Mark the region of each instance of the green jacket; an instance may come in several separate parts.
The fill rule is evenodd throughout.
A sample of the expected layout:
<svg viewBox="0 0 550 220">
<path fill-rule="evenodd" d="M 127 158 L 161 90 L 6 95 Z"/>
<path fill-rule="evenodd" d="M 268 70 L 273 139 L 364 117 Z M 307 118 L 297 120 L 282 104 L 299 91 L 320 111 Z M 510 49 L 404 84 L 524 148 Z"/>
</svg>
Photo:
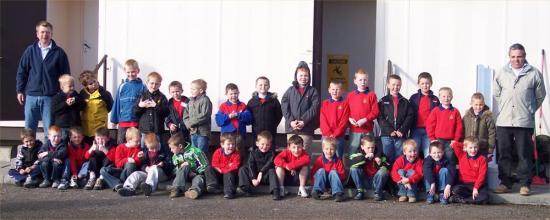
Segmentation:
<svg viewBox="0 0 550 220">
<path fill-rule="evenodd" d="M 479 138 L 479 144 L 480 152 L 487 153 L 489 149 L 494 149 L 496 140 L 496 128 L 492 112 L 490 111 L 488 106 L 484 106 L 484 107 L 480 115 L 476 116 L 472 108 L 468 109 L 465 113 L 463 118 L 464 132 L 464 137 L 473 136 Z"/>
<path fill-rule="evenodd" d="M 189 165 L 190 171 L 200 174 L 204 173 L 204 172 L 209 165 L 206 155 L 198 148 L 189 143 L 188 143 L 183 152 L 182 153 L 174 154 L 172 157 L 172 162 L 177 169 L 183 163 L 187 161 Z"/>
</svg>

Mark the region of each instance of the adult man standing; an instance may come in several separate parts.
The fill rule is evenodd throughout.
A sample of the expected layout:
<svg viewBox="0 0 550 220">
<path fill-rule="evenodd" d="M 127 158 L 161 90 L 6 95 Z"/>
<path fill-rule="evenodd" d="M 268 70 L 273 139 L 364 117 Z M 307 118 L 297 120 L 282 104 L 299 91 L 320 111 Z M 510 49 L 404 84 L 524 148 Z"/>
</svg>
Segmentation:
<svg viewBox="0 0 550 220">
<path fill-rule="evenodd" d="M 528 196 L 530 192 L 531 179 L 533 174 L 533 155 L 534 147 L 532 137 L 534 132 L 535 122 L 535 112 L 541 106 L 546 94 L 544 83 L 540 71 L 526 62 L 526 53 L 524 47 L 520 44 L 513 44 L 509 49 L 509 63 L 500 70 L 496 75 L 494 81 L 493 92 L 498 105 L 498 110 L 496 124 L 497 128 L 498 150 L 499 161 L 498 159 L 499 177 L 501 184 L 493 191 L 496 193 L 503 193 L 510 192 L 514 181 L 512 174 L 512 151 L 516 151 L 518 156 L 517 175 L 520 185 L 520 195 Z"/>
<path fill-rule="evenodd" d="M 47 129 L 51 124 L 52 120 L 51 113 L 51 98 L 60 91 L 58 79 L 62 74 L 71 73 L 67 56 L 63 49 L 59 47 L 52 39 L 53 26 L 48 21 L 40 21 L 36 26 L 36 36 L 38 40 L 34 43 L 28 46 L 21 57 L 17 72 L 16 81 L 17 100 L 22 106 L 24 103 L 25 127 L 36 131 L 38 125 L 38 121 L 42 119 L 44 128 L 44 132 L 47 139 Z"/>
</svg>

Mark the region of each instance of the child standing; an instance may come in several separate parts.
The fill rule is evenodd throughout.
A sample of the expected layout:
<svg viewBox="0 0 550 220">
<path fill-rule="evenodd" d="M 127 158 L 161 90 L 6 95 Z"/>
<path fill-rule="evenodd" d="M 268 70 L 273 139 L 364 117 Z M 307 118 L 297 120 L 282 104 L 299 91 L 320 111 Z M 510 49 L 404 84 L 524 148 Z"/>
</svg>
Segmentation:
<svg viewBox="0 0 550 220">
<path fill-rule="evenodd" d="M 111 115 L 111 123 L 118 124 L 117 144 L 121 144 L 125 142 L 126 129 L 133 127 L 137 127 L 139 122 L 139 117 L 134 114 L 133 107 L 142 93 L 146 89 L 141 80 L 138 76 L 140 69 L 137 61 L 133 59 L 128 59 L 124 65 L 124 70 L 127 76 L 127 77 L 118 87 L 113 108 Z"/>
<path fill-rule="evenodd" d="M 276 168 L 276 172 L 277 178 L 279 182 L 281 198 L 285 196 L 285 192 L 284 185 L 299 185 L 298 195 L 304 198 L 308 198 L 308 194 L 305 188 L 306 183 L 309 170 L 310 157 L 308 153 L 304 149 L 304 140 L 298 135 L 294 135 L 289 138 L 288 143 L 288 147 L 276 156 L 274 160 L 274 164 Z"/>
<path fill-rule="evenodd" d="M 215 117 L 216 119 L 216 123 L 221 129 L 221 133 L 238 133 L 244 140 L 246 136 L 246 126 L 250 124 L 252 120 L 252 116 L 250 112 L 247 108 L 245 103 L 239 101 L 239 91 L 238 86 L 232 83 L 226 84 L 225 93 L 228 100 L 219 106 L 219 110 Z"/>
<path fill-rule="evenodd" d="M 90 149 L 90 145 L 84 142 L 84 137 L 82 129 L 79 127 L 71 127 L 69 130 L 70 136 L 70 140 L 67 146 L 68 156 L 65 166 L 65 171 L 61 183 L 57 189 L 64 190 L 69 186 L 72 188 L 78 188 L 78 182 L 83 180 L 87 177 L 88 173 L 88 162 L 85 156 L 87 151 Z M 67 183 L 69 179 L 70 177 L 70 182 L 68 185 Z"/>
<path fill-rule="evenodd" d="M 320 195 L 330 186 L 333 197 L 335 202 L 341 202 L 345 200 L 344 190 L 342 182 L 344 181 L 346 177 L 343 162 L 339 157 L 335 155 L 336 151 L 337 139 L 333 137 L 327 137 L 322 142 L 322 148 L 323 154 L 318 157 L 314 164 L 311 172 L 314 184 L 311 194 L 314 199 L 320 199 Z"/>
<path fill-rule="evenodd" d="M 404 202 L 408 200 L 409 203 L 413 203 L 416 202 L 417 184 L 421 182 L 423 177 L 423 160 L 418 157 L 418 153 L 417 146 L 414 140 L 409 139 L 403 142 L 403 155 L 397 158 L 397 159 L 392 166 L 391 176 L 393 181 L 398 184 L 399 189 L 398 193 L 399 197 L 399 202 Z"/>
<path fill-rule="evenodd" d="M 426 201 L 429 205 L 435 202 L 435 195 L 439 193 L 439 198 L 440 204 L 444 205 L 448 204 L 448 199 L 451 193 L 451 187 L 454 183 L 454 179 L 456 175 L 456 165 L 448 161 L 444 156 L 444 145 L 437 141 L 430 143 L 430 151 L 428 156 L 424 160 L 423 167 L 424 181 L 426 189 Z"/>
<path fill-rule="evenodd" d="M 463 126 L 459 110 L 453 107 L 451 103 L 453 96 L 451 88 L 447 87 L 442 87 L 439 91 L 439 98 L 441 105 L 432 110 L 426 122 L 426 130 L 431 141 L 437 140 L 444 144 L 445 148 L 445 157 L 451 162 L 456 164 L 457 161 L 450 144 L 460 141 L 463 137 Z"/>
<path fill-rule="evenodd" d="M 319 126 L 319 114 L 320 98 L 316 89 L 310 85 L 311 81 L 311 77 L 310 70 L 307 63 L 301 60 L 295 71 L 293 85 L 287 89 L 283 96 L 281 101 L 282 111 L 285 118 L 285 126 L 288 139 L 297 133 L 303 140 L 303 146 L 305 150 L 308 150 L 311 145 L 314 132 Z"/>
<path fill-rule="evenodd" d="M 387 77 L 387 87 L 389 91 L 389 95 L 384 96 L 379 102 L 380 115 L 378 116 L 378 120 L 381 130 L 381 137 L 384 153 L 388 158 L 389 162 L 391 163 L 401 154 L 403 141 L 408 137 L 409 131 L 414 121 L 414 110 L 409 101 L 400 94 L 401 82 L 400 76 L 393 74 Z"/>
<path fill-rule="evenodd" d="M 8 173 L 14 179 L 17 186 L 23 186 L 27 188 L 35 188 L 38 184 L 37 179 L 41 174 L 38 157 L 38 152 L 42 146 L 42 142 L 36 139 L 36 133 L 31 129 L 24 128 L 20 133 L 20 137 L 23 145 L 18 146 L 18 150 L 16 160 L 15 169 L 10 169 Z"/>
<path fill-rule="evenodd" d="M 356 90 L 352 91 L 347 94 L 346 101 L 348 103 L 350 110 L 350 114 L 349 121 L 351 125 L 350 130 L 350 142 L 349 153 L 351 154 L 356 152 L 361 143 L 361 138 L 366 135 L 373 135 L 374 120 L 377 119 L 379 112 L 377 95 L 368 89 L 368 74 L 364 69 L 360 68 L 355 72 L 354 79 L 354 83 L 357 87 Z"/>
<path fill-rule="evenodd" d="M 416 124 L 413 123 L 413 128 L 411 131 L 411 136 L 419 146 L 422 151 L 424 157 L 428 157 L 429 153 L 429 149 L 430 141 L 426 132 L 426 121 L 432 109 L 440 105 L 439 100 L 433 93 L 431 89 L 433 82 L 431 74 L 427 72 L 423 72 L 418 75 L 418 80 L 417 82 L 419 87 L 418 92 L 412 95 L 409 100 L 414 108 L 416 115 Z"/>
<path fill-rule="evenodd" d="M 469 136 L 477 137 L 479 140 L 479 150 L 481 154 L 487 157 L 489 161 L 490 161 L 495 148 L 496 138 L 496 129 L 495 122 L 493 119 L 493 115 L 488 106 L 485 104 L 483 95 L 480 93 L 474 93 L 471 98 L 471 108 L 467 110 L 463 118 L 464 130 L 464 136 L 468 137 Z"/>
<path fill-rule="evenodd" d="M 84 88 L 80 91 L 80 95 L 85 102 L 85 106 L 82 112 L 82 125 L 84 136 L 85 136 L 84 141 L 89 144 L 93 143 L 95 130 L 102 127 L 107 127 L 107 117 L 113 106 L 113 99 L 111 93 L 103 87 L 99 85 L 96 74 L 88 70 L 84 70 L 80 75 L 79 79 Z"/>
<path fill-rule="evenodd" d="M 205 170 L 207 190 L 210 193 L 218 193 L 220 190 L 220 180 L 222 180 L 224 196 L 227 199 L 233 199 L 235 196 L 235 190 L 236 190 L 238 170 L 240 165 L 240 155 L 236 150 L 237 138 L 234 134 L 228 133 L 220 135 L 220 141 L 221 147 L 214 151 L 212 158 L 212 165 Z"/>
<path fill-rule="evenodd" d="M 252 124 L 252 129 L 253 137 L 256 137 L 260 132 L 265 131 L 271 132 L 269 133 L 273 135 L 271 149 L 273 152 L 277 148 L 276 141 L 277 128 L 282 118 L 282 114 L 281 105 L 278 99 L 276 93 L 269 92 L 270 82 L 268 78 L 263 76 L 261 76 L 256 79 L 256 91 L 252 94 L 252 98 L 248 101 L 247 106 L 253 117 Z"/>
<path fill-rule="evenodd" d="M 126 134 L 126 143 L 121 144 L 117 146 L 114 159 L 114 164 L 107 166 L 103 167 L 100 171 L 101 176 L 104 179 L 108 186 L 118 192 L 123 187 L 122 183 L 127 179 L 129 175 L 136 171 L 141 164 L 142 159 L 144 157 L 139 145 L 140 141 L 140 131 L 136 128 L 132 127 L 127 129 Z"/>
<path fill-rule="evenodd" d="M 257 135 L 256 144 L 257 148 L 253 148 L 248 158 L 248 162 L 247 166 L 242 166 L 239 170 L 239 182 L 237 192 L 247 195 L 251 193 L 252 188 L 258 186 L 262 183 L 269 183 L 269 187 L 273 200 L 277 200 L 281 199 L 277 178 L 273 161 L 274 157 L 274 151 L 271 149 L 272 145 L 272 135 L 267 131 L 262 131 Z"/>
<path fill-rule="evenodd" d="M 203 79 L 198 79 L 193 81 L 192 81 L 190 89 L 191 95 L 190 102 L 189 100 L 188 108 L 184 109 L 183 118 L 185 125 L 190 131 L 192 144 L 202 150 L 206 155 L 209 151 L 209 141 L 211 126 L 212 103 L 206 94 L 207 84 Z"/>
<path fill-rule="evenodd" d="M 170 198 L 173 198 L 181 196 L 182 192 L 185 192 L 185 198 L 196 199 L 205 192 L 205 172 L 209 165 L 206 155 L 198 148 L 189 143 L 185 143 L 183 136 L 179 134 L 171 136 L 168 142 L 170 149 L 173 154 L 172 158 L 171 158 L 174 169 L 175 177 L 172 184 L 173 188 L 170 194 Z M 190 179 L 191 181 L 191 187 L 185 191 L 185 183 Z"/>
<path fill-rule="evenodd" d="M 158 141 L 164 130 L 164 120 L 169 113 L 168 102 L 164 94 L 159 89 L 161 85 L 162 79 L 161 75 L 156 72 L 152 72 L 147 75 L 146 89 L 143 92 L 134 106 L 134 113 L 139 119 L 139 130 L 144 138 L 146 133 L 152 133 L 156 134 Z M 142 138 L 140 142 L 142 149 L 145 149 Z"/>
<path fill-rule="evenodd" d="M 328 91 L 331 97 L 329 99 L 322 102 L 320 113 L 320 127 L 323 138 L 330 137 L 336 138 L 337 142 L 337 147 L 336 154 L 338 158 L 342 158 L 343 156 L 345 145 L 345 140 L 344 138 L 348 123 L 348 119 L 350 114 L 349 109 L 348 103 L 343 101 L 342 94 L 342 82 L 338 81 L 331 81 L 329 85 Z"/>
<path fill-rule="evenodd" d="M 449 200 L 453 203 L 484 204 L 488 201 L 488 191 L 486 183 L 487 169 L 487 161 L 484 155 L 480 154 L 478 145 L 480 141 L 475 137 L 466 137 L 463 144 L 455 141 L 452 146 L 453 149 L 458 158 L 459 171 L 458 175 L 459 179 L 459 183 L 454 186 L 452 190 L 452 195 Z"/>
<path fill-rule="evenodd" d="M 40 168 L 42 175 L 44 179 L 42 183 L 40 183 L 39 187 L 42 188 L 50 187 L 55 188 L 59 187 L 60 182 L 63 171 L 64 162 L 67 157 L 67 150 L 66 145 L 61 139 L 61 130 L 58 126 L 52 125 L 48 130 L 48 142 L 42 146 L 38 152 L 38 157 L 40 161 Z"/>
<path fill-rule="evenodd" d="M 386 184 L 389 177 L 389 169 L 390 165 L 387 161 L 386 157 L 382 154 L 382 150 L 376 146 L 374 137 L 370 135 L 366 135 L 361 140 L 361 148 L 355 153 L 349 156 L 351 165 L 350 170 L 351 177 L 357 189 L 357 193 L 354 199 L 357 200 L 362 200 L 365 196 L 365 190 L 368 188 L 374 189 L 374 200 L 379 201 L 384 200 L 384 194 L 383 189 Z"/>
<path fill-rule="evenodd" d="M 80 113 L 85 107 L 85 102 L 74 89 L 74 78 L 68 74 L 63 74 L 59 79 L 61 91 L 55 95 L 52 99 L 52 108 L 53 120 L 52 124 L 55 125 L 61 129 L 62 141 L 67 141 L 69 136 L 68 131 L 70 127 L 75 126 L 80 126 L 81 122 Z"/>
<path fill-rule="evenodd" d="M 186 96 L 182 95 L 183 91 L 182 84 L 178 81 L 172 81 L 169 85 L 169 92 L 172 97 L 168 101 L 169 113 L 165 120 L 165 123 L 169 130 L 172 136 L 177 133 L 181 133 L 184 137 L 184 141 L 190 142 L 189 132 L 183 121 L 183 112 L 188 106 L 189 99 Z"/>
<path fill-rule="evenodd" d="M 102 127 L 97 129 L 96 130 L 93 144 L 90 148 L 85 154 L 85 158 L 88 162 L 89 178 L 87 183 L 84 188 L 87 190 L 91 190 L 92 188 L 96 190 L 101 190 L 103 186 L 103 179 L 97 177 L 100 177 L 100 170 L 105 166 L 107 166 L 113 163 L 115 159 L 116 147 L 116 142 L 109 137 L 109 131 L 106 127 Z"/>
</svg>

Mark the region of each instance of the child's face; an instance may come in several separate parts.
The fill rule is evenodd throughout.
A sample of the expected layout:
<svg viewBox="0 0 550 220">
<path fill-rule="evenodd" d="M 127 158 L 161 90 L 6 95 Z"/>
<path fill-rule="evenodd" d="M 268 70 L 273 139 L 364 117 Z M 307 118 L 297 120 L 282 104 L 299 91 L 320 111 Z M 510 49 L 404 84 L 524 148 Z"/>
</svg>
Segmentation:
<svg viewBox="0 0 550 220">
<path fill-rule="evenodd" d="M 75 132 L 70 132 L 70 140 L 72 144 L 79 145 L 82 143 L 83 139 L 84 138 L 82 134 Z"/>
<path fill-rule="evenodd" d="M 108 142 L 109 138 L 110 137 L 106 136 L 96 135 L 94 139 L 96 144 L 103 145 L 104 145 Z"/>
<path fill-rule="evenodd" d="M 298 69 L 297 72 L 297 80 L 300 86 L 303 86 L 301 87 L 308 85 L 310 79 L 309 74 L 308 72 L 303 69 Z"/>
<path fill-rule="evenodd" d="M 414 161 L 417 157 L 417 153 L 418 153 L 416 148 L 412 146 L 408 145 L 410 146 L 403 146 L 403 152 L 405 156 L 408 161 Z"/>
<path fill-rule="evenodd" d="M 431 147 L 430 150 L 430 155 L 434 161 L 440 161 L 442 158 L 444 154 L 444 153 L 440 148 L 436 147 Z"/>
<path fill-rule="evenodd" d="M 338 100 L 342 95 L 342 88 L 341 90 L 342 85 L 340 84 L 338 84 L 330 83 L 328 91 L 331 96 L 332 99 L 334 100 Z"/>
<path fill-rule="evenodd" d="M 323 153 L 325 157 L 325 158 L 330 159 L 332 159 L 334 157 L 335 153 L 335 146 L 333 146 L 330 144 L 323 144 L 322 149 Z"/>
<path fill-rule="evenodd" d="M 294 156 L 298 156 L 302 153 L 303 149 L 303 145 L 295 144 L 290 144 L 288 147 L 291 152 Z"/>
<path fill-rule="evenodd" d="M 471 104 L 471 106 L 475 113 L 480 113 L 483 109 L 485 105 L 483 100 L 479 99 L 472 99 Z"/>
<path fill-rule="evenodd" d="M 137 68 L 135 68 L 131 66 L 125 66 L 124 69 L 127 75 L 127 79 L 130 80 L 136 80 L 140 70 Z"/>
<path fill-rule="evenodd" d="M 464 151 L 466 151 L 469 156 L 473 156 L 472 157 L 477 155 L 479 148 L 476 144 L 468 143 L 467 142 L 464 146 Z"/>
<path fill-rule="evenodd" d="M 58 145 L 61 141 L 61 133 L 59 132 L 53 131 L 49 131 L 48 138 L 51 143 L 51 144 L 56 145 Z"/>
<path fill-rule="evenodd" d="M 74 92 L 74 84 L 69 82 L 66 82 L 61 84 L 61 90 L 65 93 L 67 94 L 72 92 L 73 90 Z"/>
<path fill-rule="evenodd" d="M 375 144 L 371 142 L 364 142 L 361 146 L 361 148 L 364 152 L 368 154 L 369 153 L 374 153 L 375 149 Z"/>
<path fill-rule="evenodd" d="M 99 87 L 99 85 L 98 81 L 94 79 L 91 79 L 85 82 L 87 83 L 86 88 L 88 91 L 88 92 L 92 93 L 96 91 Z"/>
<path fill-rule="evenodd" d="M 152 93 L 153 92 L 157 91 L 160 88 L 161 84 L 161 80 L 154 77 L 152 77 L 148 79 L 147 84 L 148 91 Z"/>
<path fill-rule="evenodd" d="M 178 101 L 182 100 L 181 99 L 181 94 L 183 93 L 183 89 L 182 89 L 177 86 L 172 86 L 170 87 L 169 88 L 169 92 L 172 97 L 173 98 Z"/>
<path fill-rule="evenodd" d="M 354 83 L 357 87 L 357 88 L 361 90 L 365 90 L 367 88 L 368 84 L 368 75 L 366 74 L 356 74 L 354 79 Z"/>
<path fill-rule="evenodd" d="M 158 148 L 159 144 L 158 142 L 154 143 L 156 142 L 152 143 L 146 144 L 146 146 L 149 151 L 156 151 Z"/>
<path fill-rule="evenodd" d="M 131 147 L 135 147 L 139 146 L 140 142 L 140 140 L 139 136 L 137 137 L 129 138 L 127 141 L 126 146 Z"/>
<path fill-rule="evenodd" d="M 227 99 L 232 103 L 237 103 L 239 99 L 239 90 L 237 89 L 231 89 L 226 92 Z"/>
<path fill-rule="evenodd" d="M 443 90 L 439 92 L 439 99 L 441 103 L 441 104 L 446 105 L 450 105 L 453 97 L 450 91 L 446 90 Z"/>
<path fill-rule="evenodd" d="M 430 91 L 432 84 L 432 83 L 429 79 L 425 78 L 421 78 L 418 83 L 418 85 L 422 93 L 426 94 Z"/>
<path fill-rule="evenodd" d="M 190 87 L 190 92 L 192 97 L 197 97 L 201 95 L 203 93 L 203 89 L 197 84 L 196 83 L 192 83 Z"/>
<path fill-rule="evenodd" d="M 258 138 L 256 142 L 256 145 L 260 151 L 264 153 L 270 150 L 271 148 L 271 140 L 269 140 L 265 138 Z"/>
<path fill-rule="evenodd" d="M 261 94 L 265 94 L 269 91 L 270 87 L 270 85 L 268 81 L 263 79 L 261 79 L 257 81 L 256 86 L 256 91 Z"/>
<path fill-rule="evenodd" d="M 224 152 L 226 155 L 229 154 L 233 153 L 235 151 L 236 145 L 235 141 L 229 140 L 225 140 L 222 144 L 222 148 Z"/>
<path fill-rule="evenodd" d="M 33 137 L 29 137 L 31 136 L 23 138 L 22 142 L 25 146 L 29 148 L 33 148 L 35 144 L 36 139 Z"/>
<path fill-rule="evenodd" d="M 387 84 L 387 88 L 389 89 L 391 95 L 394 96 L 398 96 L 396 95 L 400 92 L 401 84 L 401 80 L 395 79 L 390 79 Z"/>
<path fill-rule="evenodd" d="M 170 151 L 174 154 L 177 154 L 182 152 L 183 151 L 183 147 L 180 143 L 179 145 L 173 144 L 169 144 Z"/>
</svg>

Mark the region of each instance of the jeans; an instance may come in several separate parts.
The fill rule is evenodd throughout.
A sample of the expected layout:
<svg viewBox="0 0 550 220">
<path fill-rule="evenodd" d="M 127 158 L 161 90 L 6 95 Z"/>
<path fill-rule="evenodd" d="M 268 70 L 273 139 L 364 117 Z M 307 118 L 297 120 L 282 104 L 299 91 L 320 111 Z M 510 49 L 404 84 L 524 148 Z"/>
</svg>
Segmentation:
<svg viewBox="0 0 550 220">
<path fill-rule="evenodd" d="M 411 131 L 411 137 L 417 144 L 417 145 L 422 152 L 423 156 L 423 158 L 427 157 L 429 154 L 430 139 L 429 138 L 427 135 L 426 129 L 424 128 L 417 128 Z"/>
<path fill-rule="evenodd" d="M 499 177 L 503 185 L 511 188 L 514 182 L 512 175 L 513 166 L 512 168 L 513 160 L 512 152 L 517 152 L 517 178 L 521 186 L 530 186 L 532 180 L 534 163 L 533 160 L 533 151 L 534 151 L 532 138 L 533 132 L 533 128 L 507 127 L 499 127 L 496 128 L 497 141 L 498 139 L 499 141 L 497 150 Z"/>
<path fill-rule="evenodd" d="M 209 139 L 207 136 L 203 136 L 195 134 L 192 134 L 191 137 L 192 144 L 197 147 L 203 152 L 207 155 L 208 155 L 209 151 Z"/>
<path fill-rule="evenodd" d="M 44 180 L 49 180 L 56 181 L 60 180 L 63 172 L 64 167 L 62 163 L 58 163 L 53 161 L 53 159 L 45 158 L 44 159 L 44 160 L 40 162 L 40 169 L 44 178 Z"/>
<path fill-rule="evenodd" d="M 444 154 L 446 159 L 450 162 L 456 164 L 458 164 L 458 161 L 454 153 L 454 151 L 450 145 L 451 141 L 451 140 L 438 139 L 438 141 L 442 143 L 444 145 L 444 149 L 445 153 Z"/>
<path fill-rule="evenodd" d="M 172 186 L 184 192 L 185 184 L 190 177 L 189 175 L 190 171 L 189 166 L 183 166 L 185 167 L 180 167 L 175 169 L 175 177 L 173 181 Z M 204 174 L 198 174 L 192 178 L 191 181 L 191 187 L 188 189 L 197 191 L 199 196 L 205 191 L 205 178 Z"/>
<path fill-rule="evenodd" d="M 402 145 L 405 139 L 403 138 L 396 138 L 388 136 L 382 136 L 381 139 L 383 147 L 383 152 L 388 158 L 389 163 L 393 163 L 397 157 L 401 155 L 403 151 L 402 149 Z"/>
<path fill-rule="evenodd" d="M 10 176 L 14 178 L 16 182 L 23 182 L 25 181 L 27 177 L 31 177 L 31 179 L 35 180 L 37 177 L 41 175 L 41 171 L 39 167 L 34 167 L 36 168 L 32 169 L 30 173 L 25 175 L 21 175 L 18 171 L 14 169 L 10 169 L 8 173 L 9 175 Z"/>
<path fill-rule="evenodd" d="M 70 168 L 70 160 L 66 158 L 65 163 L 64 171 L 61 179 L 68 180 L 71 178 L 72 174 Z M 88 172 L 89 162 L 84 162 L 81 166 L 78 172 L 77 177 L 80 178 L 86 177 Z"/>
<path fill-rule="evenodd" d="M 444 191 L 445 188 L 448 183 L 448 177 L 447 179 L 448 173 L 448 169 L 446 168 L 442 168 L 438 171 L 440 172 L 435 176 L 434 184 L 435 182 L 435 187 L 436 191 L 435 192 L 436 194 Z M 428 193 L 429 193 L 431 186 L 431 185 L 424 177 L 424 182 L 427 194 Z"/>
<path fill-rule="evenodd" d="M 25 120 L 25 127 L 31 129 L 36 132 L 38 125 L 38 121 L 42 120 L 43 124 L 45 139 L 43 143 L 46 143 L 48 136 L 48 129 L 51 125 L 52 121 L 51 112 L 51 101 L 52 97 L 48 96 L 33 96 L 27 95 L 25 98 L 24 112 Z"/>
<path fill-rule="evenodd" d="M 410 190 L 406 188 L 404 184 L 398 184 L 399 192 L 398 190 L 398 195 L 401 196 L 416 197 L 417 188 L 417 184 L 415 183 L 411 183 L 411 188 Z M 406 170 L 400 169 L 399 168 L 398 173 L 401 177 L 407 177 L 407 178 L 413 175 L 414 175 L 415 171 L 413 170 Z"/>
<path fill-rule="evenodd" d="M 330 171 L 331 172 L 326 172 L 324 168 L 321 168 L 315 173 L 314 178 L 314 183 L 313 190 L 320 192 L 324 192 L 327 187 L 326 188 L 327 183 L 330 184 L 331 189 L 334 196 L 336 193 L 343 193 L 343 185 L 338 174 L 335 169 Z"/>
<path fill-rule="evenodd" d="M 133 172 L 137 170 L 137 166 L 133 163 L 126 163 L 122 169 L 118 168 L 116 168 L 113 166 L 102 167 L 100 173 L 103 177 L 105 181 L 110 188 L 113 188 L 118 185 L 125 181 Z"/>
<path fill-rule="evenodd" d="M 382 168 L 377 171 L 374 176 L 368 176 L 362 168 L 350 168 L 350 174 L 354 183 L 359 192 L 366 189 L 375 189 L 375 194 L 382 195 L 384 186 L 385 186 L 389 176 L 388 170 L 386 168 Z"/>
<path fill-rule="evenodd" d="M 360 133 L 354 132 L 350 132 L 349 136 L 350 140 L 349 149 L 348 153 L 351 154 L 355 153 L 358 149 L 361 144 L 361 138 L 367 135 L 373 135 L 372 132 Z"/>
<path fill-rule="evenodd" d="M 336 154 L 338 158 L 343 158 L 343 156 L 345 149 L 345 142 L 346 144 L 344 137 L 342 137 L 337 139 Z M 322 139 L 322 141 L 327 137 L 323 136 Z"/>
<path fill-rule="evenodd" d="M 162 168 L 155 166 L 151 166 L 148 172 L 140 171 L 136 171 L 131 174 L 128 177 L 125 181 L 123 185 L 126 188 L 130 188 L 135 190 L 141 183 L 145 183 L 151 186 L 152 187 L 152 191 L 156 191 L 159 182 L 166 181 L 167 177 Z"/>
</svg>

